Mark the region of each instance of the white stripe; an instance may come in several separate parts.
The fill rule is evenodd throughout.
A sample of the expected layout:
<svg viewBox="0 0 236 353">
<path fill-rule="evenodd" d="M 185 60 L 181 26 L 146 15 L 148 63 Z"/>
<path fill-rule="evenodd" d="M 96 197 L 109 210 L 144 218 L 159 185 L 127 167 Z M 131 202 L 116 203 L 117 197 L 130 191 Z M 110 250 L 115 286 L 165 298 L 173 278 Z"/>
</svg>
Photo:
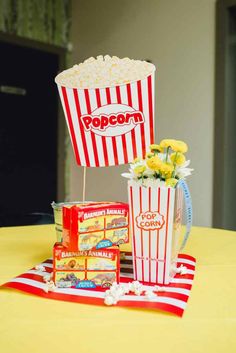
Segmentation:
<svg viewBox="0 0 236 353">
<path fill-rule="evenodd" d="M 151 231 L 151 256 L 153 259 L 157 259 L 157 255 L 158 235 L 158 230 L 154 230 L 156 231 Z M 153 212 L 157 212 L 158 210 L 158 188 L 156 188 L 151 190 L 151 211 Z M 156 282 L 157 264 L 159 263 L 155 261 L 152 261 L 151 264 L 151 280 L 152 282 Z"/>
<path fill-rule="evenodd" d="M 121 136 L 117 136 L 115 137 L 116 141 L 117 151 L 118 163 L 120 164 L 124 164 L 124 152 L 122 140 Z"/>
<path fill-rule="evenodd" d="M 159 231 L 159 240 L 158 255 L 158 259 L 160 260 L 164 260 L 165 252 L 164 254 L 165 249 L 166 231 L 166 226 L 167 204 L 167 195 L 166 188 L 160 187 L 160 214 L 164 216 L 164 221 L 165 221 L 164 225 Z M 164 283 L 164 262 L 159 262 L 158 265 L 158 283 Z"/>
<path fill-rule="evenodd" d="M 125 260 L 132 260 L 132 255 L 130 256 L 131 255 L 126 255 L 125 253 Z"/>
<path fill-rule="evenodd" d="M 103 149 L 102 140 L 101 136 L 100 136 L 95 133 L 95 138 L 97 149 L 99 164 L 99 166 L 105 166 L 104 155 Z M 97 110 L 97 103 L 96 94 L 95 90 L 90 89 L 89 92 L 90 100 L 91 112 L 93 112 L 96 108 Z"/>
<path fill-rule="evenodd" d="M 148 92 L 148 88 L 147 79 L 143 79 L 145 80 L 141 80 L 142 95 L 143 107 L 143 113 L 145 121 L 144 124 L 145 143 L 145 149 L 147 152 L 149 145 L 150 147 L 150 128 L 149 109 Z"/>
<path fill-rule="evenodd" d="M 174 219 L 174 215 L 175 195 L 175 189 L 171 188 L 167 189 L 166 190 L 167 195 L 170 189 L 169 198 L 169 204 L 168 223 L 168 230 L 166 248 L 166 263 L 165 278 L 164 283 L 167 284 L 170 282 L 170 276 L 171 262 L 172 242 L 173 225 Z"/>
<path fill-rule="evenodd" d="M 149 231 L 147 231 L 143 230 L 143 255 L 145 258 L 145 260 L 143 260 L 144 264 L 144 281 L 146 282 L 150 282 L 149 273 L 149 260 L 146 260 L 146 258 L 149 259 Z M 146 212 L 149 211 L 149 188 L 141 188 L 142 196 L 142 212 Z"/>
<path fill-rule="evenodd" d="M 178 257 L 177 262 L 178 263 L 188 264 L 194 266 L 196 265 L 196 262 L 186 259 L 180 257 L 182 256 Z"/>
<path fill-rule="evenodd" d="M 73 142 L 71 132 L 69 125 L 69 123 L 66 109 L 63 95 L 61 87 L 58 86 L 59 93 L 63 109 L 66 122 L 68 130 L 70 137 L 71 143 L 73 150 L 75 156 L 75 145 L 74 147 Z M 79 155 L 81 158 L 81 155 L 79 151 Z M 83 157 L 81 162 L 82 164 L 83 159 Z M 75 134 L 77 137 L 76 131 Z M 69 107 L 70 109 L 70 106 Z"/>
<path fill-rule="evenodd" d="M 167 297 L 161 296 L 151 299 L 150 302 L 161 303 L 169 304 L 177 307 L 183 309 L 185 309 L 186 305 L 186 302 L 181 300 Z M 120 298 L 121 301 L 131 301 L 144 302 L 148 302 L 147 298 L 144 296 L 135 296 L 127 295 Z"/>
<path fill-rule="evenodd" d="M 184 289 L 185 288 L 171 287 L 166 287 L 165 285 L 163 292 L 161 292 L 159 293 L 169 292 L 173 293 L 182 294 L 189 296 L 190 294 L 190 290 Z M 153 290 L 155 293 L 155 289 L 154 286 L 147 286 L 145 285 L 143 286 L 144 290 Z M 158 296 L 158 291 L 157 294 Z"/>
<path fill-rule="evenodd" d="M 128 163 L 132 162 L 134 158 L 133 156 L 132 149 L 132 145 L 131 132 L 125 134 L 126 144 L 127 155 L 128 159 Z M 121 104 L 129 105 L 128 104 L 127 87 L 127 85 L 124 85 L 120 86 L 120 88 Z"/>
<path fill-rule="evenodd" d="M 175 278 L 172 278 L 171 281 L 171 283 L 186 284 L 192 284 L 193 282 L 193 280 L 189 279 L 184 279 L 180 278 L 182 279 L 178 278 L 179 279 Z"/>
<path fill-rule="evenodd" d="M 71 113 L 72 120 L 74 129 L 77 147 L 81 162 L 81 165 L 86 165 L 85 157 L 84 153 L 84 149 L 82 141 L 80 128 L 78 118 L 73 91 L 73 89 L 66 89 L 69 105 Z"/>
<path fill-rule="evenodd" d="M 140 210 L 139 193 L 139 186 L 137 185 L 133 186 L 132 185 L 133 195 L 133 210 L 134 218 L 133 223 L 134 221 L 134 227 L 135 231 L 134 231 L 136 251 L 136 255 L 137 257 L 141 257 L 142 256 L 141 245 L 141 230 L 136 225 L 136 220 L 135 218 L 140 214 Z M 136 273 L 137 280 L 142 280 L 142 260 L 140 259 L 136 259 L 136 263 L 137 275 Z"/>
<path fill-rule="evenodd" d="M 152 98 L 153 114 L 153 130 L 154 142 L 155 140 L 155 72 L 153 72 L 151 76 L 151 80 L 152 92 Z"/>
<path fill-rule="evenodd" d="M 94 157 L 92 141 L 91 136 L 90 130 L 89 132 L 84 131 L 85 133 L 85 139 L 87 147 L 90 162 L 90 166 L 95 166 L 95 161 Z M 78 95 L 80 106 L 82 116 L 83 115 L 88 113 L 87 108 L 84 90 L 78 90 Z"/>
<path fill-rule="evenodd" d="M 57 288 L 53 291 L 56 293 L 58 293 L 66 295 L 70 295 L 72 294 L 78 296 L 82 296 L 98 298 L 104 298 L 105 292 L 93 291 L 89 290 L 85 290 L 74 288 Z M 9 283 L 20 283 L 32 286 L 43 290 L 46 288 L 46 284 L 41 282 L 21 277 L 22 278 L 16 278 L 10 281 L 12 282 Z"/>
<path fill-rule="evenodd" d="M 45 266 L 43 267 L 53 268 L 53 264 L 46 263 L 43 263 L 39 264 Z"/>
<path fill-rule="evenodd" d="M 129 273 L 125 273 L 121 271 L 120 274 L 121 277 L 131 278 L 134 279 L 134 274 Z"/>
<path fill-rule="evenodd" d="M 122 268 L 126 268 L 133 269 L 133 265 L 131 264 L 127 264 L 121 263 L 120 266 L 121 270 Z"/>
<path fill-rule="evenodd" d="M 135 134 L 136 146 L 137 153 L 137 157 L 142 157 L 142 146 L 141 139 L 142 141 L 141 134 L 141 126 L 139 123 L 134 129 Z M 135 82 L 130 84 L 131 90 L 132 101 L 132 105 L 135 110 L 139 110 L 139 106 L 138 91 L 137 82 Z"/>
</svg>

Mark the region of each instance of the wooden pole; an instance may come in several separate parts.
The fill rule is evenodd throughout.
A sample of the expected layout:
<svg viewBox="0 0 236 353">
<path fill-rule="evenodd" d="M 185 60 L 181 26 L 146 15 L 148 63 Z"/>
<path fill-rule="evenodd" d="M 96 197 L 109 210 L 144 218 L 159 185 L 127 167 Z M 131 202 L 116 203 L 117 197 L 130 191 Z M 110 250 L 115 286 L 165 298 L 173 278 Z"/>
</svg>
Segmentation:
<svg viewBox="0 0 236 353">
<path fill-rule="evenodd" d="M 82 200 L 84 203 L 85 199 L 86 187 L 86 167 L 84 167 L 83 172 L 83 189 Z"/>
</svg>

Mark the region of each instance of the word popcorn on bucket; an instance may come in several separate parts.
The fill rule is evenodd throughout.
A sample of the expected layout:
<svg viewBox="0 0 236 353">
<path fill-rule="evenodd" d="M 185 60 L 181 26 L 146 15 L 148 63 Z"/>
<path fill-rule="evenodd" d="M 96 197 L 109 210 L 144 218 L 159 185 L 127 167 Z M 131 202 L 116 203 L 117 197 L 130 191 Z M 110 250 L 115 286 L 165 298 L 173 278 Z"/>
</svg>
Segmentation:
<svg viewBox="0 0 236 353">
<path fill-rule="evenodd" d="M 144 156 L 149 145 L 154 142 L 154 82 L 155 66 L 148 62 L 126 58 L 121 59 L 117 57 L 107 55 L 94 58 L 90 58 L 79 64 L 58 74 L 55 80 L 57 84 L 76 159 L 78 166 L 97 167 L 125 164 L 130 162 L 139 155 Z"/>
<path fill-rule="evenodd" d="M 183 248 L 188 238 L 190 232 L 192 220 L 192 210 L 190 193 L 184 178 L 191 174 L 192 170 L 189 166 L 190 161 L 186 161 L 184 153 L 186 153 L 188 148 L 184 142 L 171 139 L 166 139 L 161 141 L 160 145 L 150 145 L 150 152 L 146 153 L 145 159 L 140 158 L 136 158 L 130 166 L 129 173 L 124 173 L 121 175 L 129 179 L 128 186 L 131 231 L 132 237 L 132 250 L 134 269 L 134 278 L 141 281 L 163 284 L 169 284 L 172 278 L 176 273 L 176 263 L 178 256 L 179 250 Z M 186 216 L 187 222 L 185 235 L 181 245 L 181 233 L 184 204 L 185 200 Z"/>
</svg>

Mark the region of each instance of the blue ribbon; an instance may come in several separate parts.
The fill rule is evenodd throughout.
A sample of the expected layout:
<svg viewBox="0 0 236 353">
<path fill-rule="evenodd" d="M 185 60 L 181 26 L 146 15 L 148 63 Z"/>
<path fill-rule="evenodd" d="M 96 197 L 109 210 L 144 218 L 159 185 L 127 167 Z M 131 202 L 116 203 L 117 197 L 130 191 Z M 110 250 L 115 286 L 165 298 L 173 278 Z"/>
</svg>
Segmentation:
<svg viewBox="0 0 236 353">
<path fill-rule="evenodd" d="M 184 198 L 185 204 L 186 223 L 186 230 L 183 241 L 180 248 L 180 252 L 185 246 L 187 241 L 190 234 L 191 229 L 192 225 L 192 201 L 189 189 L 187 183 L 185 182 L 186 181 L 182 179 L 178 181 L 177 187 L 180 187 L 183 191 Z"/>
</svg>

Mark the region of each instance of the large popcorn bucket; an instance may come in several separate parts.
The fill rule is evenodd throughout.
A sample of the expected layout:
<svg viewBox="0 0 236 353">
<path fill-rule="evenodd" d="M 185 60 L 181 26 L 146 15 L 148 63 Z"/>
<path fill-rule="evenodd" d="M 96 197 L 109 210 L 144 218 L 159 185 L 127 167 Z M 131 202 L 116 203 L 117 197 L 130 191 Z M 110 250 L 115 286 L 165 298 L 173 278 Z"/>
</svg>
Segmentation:
<svg viewBox="0 0 236 353">
<path fill-rule="evenodd" d="M 169 187 L 145 187 L 129 182 L 128 188 L 130 215 L 130 223 L 132 238 L 132 247 L 134 271 L 134 278 L 139 281 L 163 284 L 169 284 L 175 272 L 179 250 L 182 249 L 185 244 L 190 231 L 192 214 L 190 209 L 191 216 L 189 213 L 187 231 L 183 241 L 182 238 L 182 222 L 184 199 L 186 200 L 185 189 L 180 185 L 175 188 Z"/>
<path fill-rule="evenodd" d="M 68 88 L 57 84 L 72 143 L 77 164 L 81 166 L 93 167 L 97 167 L 117 165 L 128 163 L 138 156 L 144 157 L 147 150 L 150 144 L 154 143 L 154 81 L 155 67 L 153 64 L 153 72 L 144 79 L 112 87 L 88 89 Z"/>
</svg>

